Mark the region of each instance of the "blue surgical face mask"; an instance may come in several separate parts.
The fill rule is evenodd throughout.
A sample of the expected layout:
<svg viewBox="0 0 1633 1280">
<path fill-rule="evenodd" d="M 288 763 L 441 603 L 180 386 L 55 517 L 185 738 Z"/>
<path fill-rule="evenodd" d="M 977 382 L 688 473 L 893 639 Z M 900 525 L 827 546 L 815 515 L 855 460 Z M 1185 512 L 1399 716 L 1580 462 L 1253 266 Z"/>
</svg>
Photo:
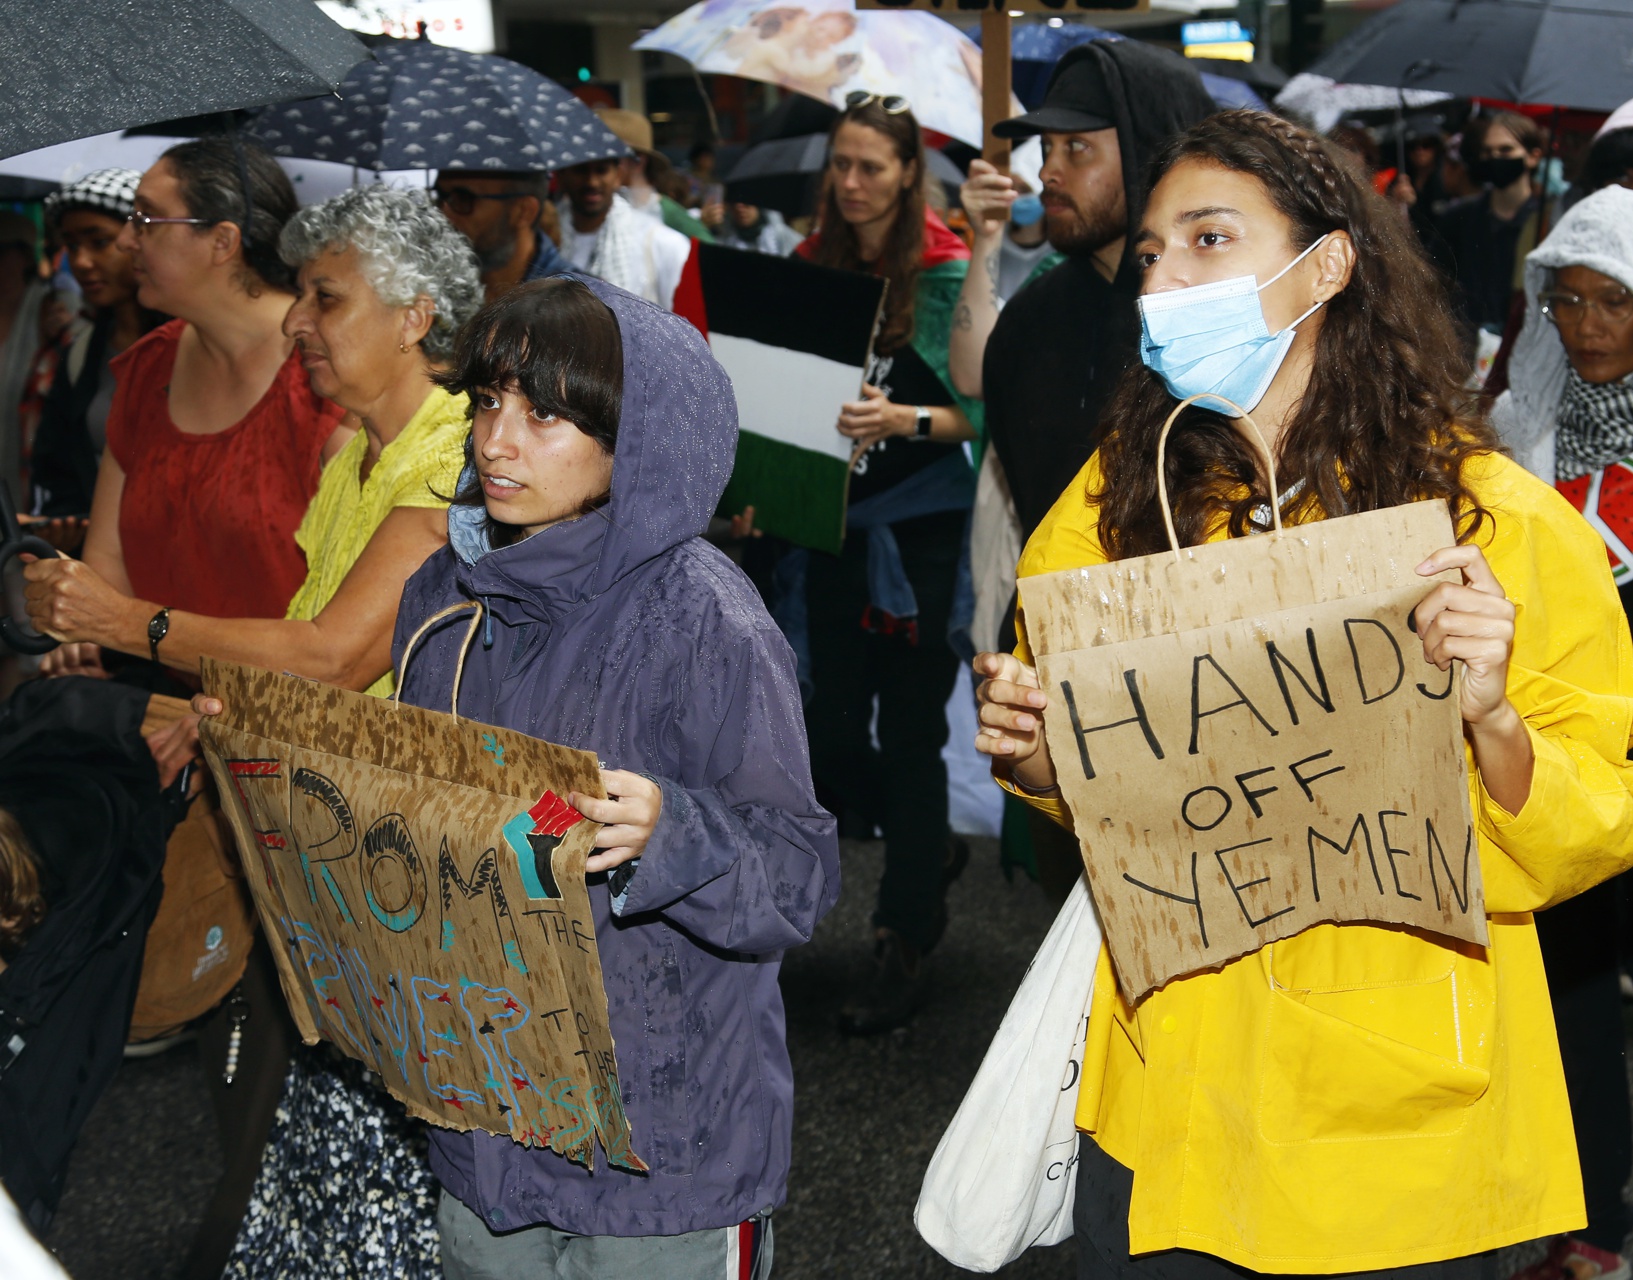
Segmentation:
<svg viewBox="0 0 1633 1280">
<path fill-rule="evenodd" d="M 1028 227 L 1036 224 L 1044 215 L 1044 206 L 1040 195 L 1033 193 L 1026 193 L 1017 197 L 1010 207 L 1010 222 L 1017 227 Z"/>
<path fill-rule="evenodd" d="M 1288 272 L 1328 237 L 1321 236 L 1262 286 L 1250 275 L 1143 296 L 1138 299 L 1142 327 L 1141 360 L 1162 378 L 1171 394 L 1182 400 L 1195 395 L 1213 394 L 1250 411 L 1262 400 L 1293 343 L 1297 326 L 1323 304 L 1318 303 L 1277 334 L 1270 334 L 1258 294 Z"/>
</svg>

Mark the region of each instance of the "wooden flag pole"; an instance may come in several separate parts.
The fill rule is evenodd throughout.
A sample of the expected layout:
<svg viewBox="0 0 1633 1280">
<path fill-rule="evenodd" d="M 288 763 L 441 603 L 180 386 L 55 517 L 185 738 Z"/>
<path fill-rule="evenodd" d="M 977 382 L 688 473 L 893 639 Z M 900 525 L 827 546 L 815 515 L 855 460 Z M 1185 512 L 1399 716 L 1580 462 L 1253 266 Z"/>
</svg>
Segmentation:
<svg viewBox="0 0 1633 1280">
<path fill-rule="evenodd" d="M 1006 6 L 983 11 L 981 18 L 982 46 L 982 77 L 983 157 L 1005 174 L 1009 169 L 1011 141 L 993 136 L 993 126 L 1011 116 L 1011 19 Z"/>
</svg>

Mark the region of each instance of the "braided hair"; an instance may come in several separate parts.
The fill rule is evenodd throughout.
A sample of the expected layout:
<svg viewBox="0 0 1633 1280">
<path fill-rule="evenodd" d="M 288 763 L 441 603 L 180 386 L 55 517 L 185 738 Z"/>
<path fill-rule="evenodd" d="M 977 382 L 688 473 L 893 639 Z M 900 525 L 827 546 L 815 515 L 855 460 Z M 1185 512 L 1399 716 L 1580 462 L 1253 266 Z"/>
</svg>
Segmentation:
<svg viewBox="0 0 1633 1280">
<path fill-rule="evenodd" d="M 1271 203 L 1289 220 L 1292 250 L 1303 250 L 1330 231 L 1346 231 L 1354 246 L 1355 262 L 1349 282 L 1324 308 L 1307 389 L 1281 440 L 1276 471 L 1283 494 L 1302 479 L 1303 487 L 1285 512 L 1292 521 L 1373 510 L 1425 499 L 1448 500 L 1460 541 L 1470 540 L 1487 515 L 1461 479 L 1466 459 L 1499 447 L 1476 397 L 1465 389 L 1470 364 L 1439 277 L 1396 212 L 1354 175 L 1324 139 L 1267 112 L 1241 110 L 1218 113 L 1171 139 L 1152 161 L 1146 197 L 1168 172 L 1190 160 L 1255 177 Z M 1154 553 L 1168 546 L 1157 494 L 1155 466 L 1157 438 L 1176 402 L 1160 378 L 1141 363 L 1126 371 L 1106 409 L 1107 438 L 1101 449 L 1101 491 L 1087 495 L 1099 505 L 1100 542 L 1112 560 Z M 1194 405 L 1176 423 L 1167 443 L 1165 470 L 1179 540 L 1195 546 L 1223 524 L 1232 537 L 1246 534 L 1250 513 L 1268 499 L 1256 456 L 1229 418 Z"/>
</svg>

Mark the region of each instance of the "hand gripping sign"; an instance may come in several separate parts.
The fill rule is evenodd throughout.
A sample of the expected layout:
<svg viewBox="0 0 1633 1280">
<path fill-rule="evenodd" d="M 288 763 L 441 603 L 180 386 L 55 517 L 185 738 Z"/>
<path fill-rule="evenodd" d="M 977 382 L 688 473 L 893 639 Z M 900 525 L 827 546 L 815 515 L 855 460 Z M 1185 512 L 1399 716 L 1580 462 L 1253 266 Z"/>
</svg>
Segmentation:
<svg viewBox="0 0 1633 1280">
<path fill-rule="evenodd" d="M 566 803 L 569 792 L 603 795 L 596 757 L 507 730 L 290 676 L 205 659 L 204 687 L 225 709 L 201 725 L 201 739 L 246 865 L 247 876 L 296 1023 L 307 1044 L 322 1037 L 371 1068 L 412 1113 L 445 1128 L 484 1130 L 555 1151 L 594 1169 L 597 1138 L 612 1164 L 641 1171 L 623 1108 L 584 868 L 598 827 Z M 475 603 L 434 615 L 410 642 L 403 667 L 424 629 L 460 608 L 478 610 L 464 640 L 467 648 L 482 614 Z"/>
<path fill-rule="evenodd" d="M 1027 578 L 1019 584 L 1028 633 L 1048 699 L 1045 735 L 1081 846 L 1122 992 L 1132 1002 L 1177 976 L 1216 966 L 1322 922 L 1366 921 L 1411 927 L 1484 945 L 1487 935 L 1455 675 L 1426 663 L 1407 617 L 1431 585 L 1414 567 L 1455 540 L 1445 503 L 1423 502 L 1282 529 L 1273 469 L 1270 474 L 1272 533 L 1179 549 L 1162 464 L 1168 430 L 1191 398 L 1174 410 L 1158 442 L 1157 475 L 1171 552 Z M 1255 426 L 1252 434 L 1268 469 L 1273 463 Z"/>
</svg>

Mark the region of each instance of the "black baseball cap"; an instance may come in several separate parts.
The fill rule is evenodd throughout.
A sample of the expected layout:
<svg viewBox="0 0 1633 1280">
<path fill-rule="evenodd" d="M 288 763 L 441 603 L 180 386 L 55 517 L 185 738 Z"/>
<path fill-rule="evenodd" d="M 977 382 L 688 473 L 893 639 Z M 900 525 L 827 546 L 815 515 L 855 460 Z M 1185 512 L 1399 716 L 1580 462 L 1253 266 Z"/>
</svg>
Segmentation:
<svg viewBox="0 0 1633 1280">
<path fill-rule="evenodd" d="M 1000 122 L 993 126 L 993 133 L 1001 138 L 1021 139 L 1045 132 L 1087 132 L 1114 128 L 1116 123 L 1113 99 L 1106 82 L 1104 63 L 1093 46 L 1101 41 L 1090 41 L 1069 50 L 1061 57 L 1048 84 L 1042 104 L 1034 111 Z"/>
</svg>

